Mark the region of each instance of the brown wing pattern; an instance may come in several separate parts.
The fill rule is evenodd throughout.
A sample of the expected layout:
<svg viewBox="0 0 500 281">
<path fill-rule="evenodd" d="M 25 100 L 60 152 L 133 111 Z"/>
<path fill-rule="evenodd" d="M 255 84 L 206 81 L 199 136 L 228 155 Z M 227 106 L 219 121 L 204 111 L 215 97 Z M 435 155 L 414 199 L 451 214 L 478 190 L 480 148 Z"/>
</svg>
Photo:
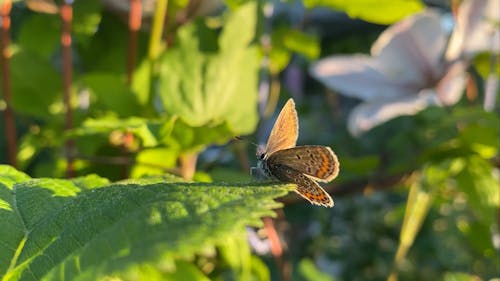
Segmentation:
<svg viewBox="0 0 500 281">
<path fill-rule="evenodd" d="M 301 173 L 285 165 L 279 164 L 270 164 L 269 169 L 270 168 L 272 174 L 279 180 L 283 182 L 291 183 L 295 183 L 297 186 L 296 192 L 304 198 L 313 204 L 329 207 L 333 207 L 334 203 L 330 195 L 318 184 L 313 180 Z"/>
<path fill-rule="evenodd" d="M 281 111 L 274 125 L 269 137 L 266 145 L 265 152 L 268 156 L 269 155 L 279 150 L 288 148 L 295 147 L 298 136 L 298 120 L 297 113 L 295 109 L 295 104 L 293 99 L 289 99 Z"/>
<path fill-rule="evenodd" d="M 268 163 L 282 163 L 299 172 L 307 175 L 318 181 L 324 182 L 328 182 L 334 179 L 338 174 L 340 165 L 336 155 L 334 153 L 329 147 L 323 146 L 311 146 L 301 146 L 278 151 L 268 157 Z"/>
</svg>

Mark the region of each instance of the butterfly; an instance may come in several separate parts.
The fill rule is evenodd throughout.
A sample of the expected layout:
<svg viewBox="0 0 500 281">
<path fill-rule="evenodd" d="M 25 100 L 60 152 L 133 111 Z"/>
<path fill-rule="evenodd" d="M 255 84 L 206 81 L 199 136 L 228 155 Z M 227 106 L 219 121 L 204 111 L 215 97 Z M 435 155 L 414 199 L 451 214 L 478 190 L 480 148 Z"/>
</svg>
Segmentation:
<svg viewBox="0 0 500 281">
<path fill-rule="evenodd" d="M 297 185 L 296 192 L 313 204 L 329 207 L 333 207 L 334 203 L 331 197 L 317 182 L 329 182 L 338 176 L 340 164 L 337 157 L 330 147 L 316 145 L 296 146 L 299 128 L 298 123 L 298 118 L 293 99 L 289 99 L 284 106 L 279 115 L 272 129 L 265 147 L 257 150 L 258 161 L 258 165 L 257 169 L 264 173 L 267 177 L 287 183 L 293 183 Z"/>
</svg>

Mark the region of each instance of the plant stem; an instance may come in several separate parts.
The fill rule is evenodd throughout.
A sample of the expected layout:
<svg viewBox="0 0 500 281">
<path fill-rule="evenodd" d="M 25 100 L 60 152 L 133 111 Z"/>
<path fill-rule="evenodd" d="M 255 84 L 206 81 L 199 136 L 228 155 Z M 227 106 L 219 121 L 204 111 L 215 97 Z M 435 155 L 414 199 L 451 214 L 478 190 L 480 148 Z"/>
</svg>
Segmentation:
<svg viewBox="0 0 500 281">
<path fill-rule="evenodd" d="M 16 156 L 17 146 L 17 136 L 14 115 L 11 105 L 10 65 L 10 53 L 9 49 L 10 39 L 10 22 L 11 0 L 5 0 L 0 8 L 1 28 L 1 54 L 2 76 L 2 85 L 3 99 L 5 100 L 6 106 L 4 114 L 5 116 L 5 133 L 7 138 L 8 156 L 9 162 L 13 167 L 17 167 L 17 160 Z"/>
<path fill-rule="evenodd" d="M 73 117 L 71 103 L 72 68 L 72 63 L 71 46 L 72 42 L 71 33 L 71 25 L 73 13 L 71 2 L 67 0 L 64 0 L 62 4 L 60 11 L 62 23 L 61 41 L 62 47 L 63 71 L 63 98 L 65 110 L 65 129 L 69 130 L 73 128 Z M 66 157 L 67 161 L 66 175 L 68 178 L 74 176 L 73 153 L 74 155 L 74 143 L 72 139 L 68 139 L 65 144 Z"/>
<path fill-rule="evenodd" d="M 156 3 L 156 8 L 155 12 L 151 31 L 150 36 L 148 54 L 149 64 L 150 72 L 149 70 L 150 78 L 149 92 L 148 99 L 148 104 L 154 107 L 154 92 L 155 94 L 154 82 L 157 75 L 157 61 L 160 54 L 162 50 L 162 37 L 166 14 L 167 12 L 168 0 L 158 0 Z"/>
<path fill-rule="evenodd" d="M 130 6 L 129 19 L 128 23 L 129 31 L 129 35 L 127 63 L 127 84 L 130 86 L 132 83 L 132 75 L 135 68 L 137 52 L 137 42 L 138 32 L 141 26 L 142 14 L 141 10 L 142 6 L 141 0 L 129 0 Z"/>
<path fill-rule="evenodd" d="M 167 8 L 168 4 L 168 0 L 158 0 L 156 5 L 156 9 L 155 13 L 151 32 L 149 45 L 148 56 L 151 61 L 156 61 L 161 52 L 162 48 L 162 36 Z"/>
<path fill-rule="evenodd" d="M 193 178 L 196 168 L 197 158 L 198 154 L 194 153 L 187 153 L 185 154 L 184 154 L 179 157 L 181 168 L 181 174 L 184 179 L 186 179 L 190 180 Z"/>
</svg>

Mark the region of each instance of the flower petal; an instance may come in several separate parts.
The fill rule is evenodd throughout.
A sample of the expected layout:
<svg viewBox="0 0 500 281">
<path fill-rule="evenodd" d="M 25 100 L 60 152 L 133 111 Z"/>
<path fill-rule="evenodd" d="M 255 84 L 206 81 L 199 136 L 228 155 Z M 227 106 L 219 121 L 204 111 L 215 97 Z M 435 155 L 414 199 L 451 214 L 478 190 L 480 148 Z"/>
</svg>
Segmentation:
<svg viewBox="0 0 500 281">
<path fill-rule="evenodd" d="M 447 72 L 445 74 L 438 83 L 435 88 L 438 96 L 442 104 L 447 105 L 451 105 L 456 103 L 461 97 L 463 93 L 466 82 L 467 75 L 466 70 L 467 65 L 462 61 L 458 61 L 447 68 Z"/>
<path fill-rule="evenodd" d="M 446 43 L 446 37 L 441 25 L 439 15 L 429 9 L 428 11 L 411 16 L 393 25 L 383 32 L 372 46 L 371 52 L 374 57 L 378 57 L 385 74 L 393 80 L 405 81 L 406 85 L 414 85 L 413 88 L 425 88 L 433 84 L 441 74 L 444 67 L 441 59 Z"/>
<path fill-rule="evenodd" d="M 347 124 L 349 132 L 354 136 L 359 136 L 363 133 L 385 122 L 398 116 L 407 115 L 413 115 L 424 109 L 430 105 L 440 105 L 440 102 L 436 94 L 433 90 L 427 89 L 429 90 L 424 90 L 417 94 L 410 95 L 387 101 L 383 100 L 378 102 L 364 103 L 353 109 L 349 116 L 348 124 Z"/>
<path fill-rule="evenodd" d="M 344 95 L 361 99 L 365 101 L 376 100 L 382 98 L 395 98 L 400 96 L 418 91 L 418 89 L 408 88 L 400 81 L 389 80 L 380 69 L 379 61 L 368 56 L 364 55 L 356 55 L 352 56 L 334 56 L 320 60 L 311 66 L 309 70 L 311 75 L 329 88 L 337 91 Z"/>
<path fill-rule="evenodd" d="M 364 55 L 346 56 L 334 56 L 320 60 L 310 68 L 310 74 L 328 87 L 348 96 L 359 98 L 365 101 L 394 98 L 417 93 L 423 89 L 433 87 L 442 75 L 446 66 L 441 59 L 446 42 L 445 34 L 441 26 L 438 14 L 429 10 L 407 18 L 395 24 L 382 33 L 372 47 L 372 57 Z"/>
<path fill-rule="evenodd" d="M 500 20 L 500 1 L 496 0 L 464 0 L 460 5 L 457 12 L 456 21 L 456 25 L 452 34 L 447 51 L 445 56 L 448 61 L 456 60 L 462 56 L 469 58 L 476 53 L 483 51 L 491 51 L 496 53 L 500 52 L 500 31 L 498 28 L 498 23 Z"/>
</svg>

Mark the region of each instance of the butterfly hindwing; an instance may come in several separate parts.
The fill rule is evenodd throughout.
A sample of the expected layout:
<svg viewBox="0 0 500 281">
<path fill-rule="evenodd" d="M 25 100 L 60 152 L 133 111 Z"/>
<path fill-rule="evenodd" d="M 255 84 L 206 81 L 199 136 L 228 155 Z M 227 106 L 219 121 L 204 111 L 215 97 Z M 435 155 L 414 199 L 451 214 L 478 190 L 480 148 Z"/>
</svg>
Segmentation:
<svg viewBox="0 0 500 281">
<path fill-rule="evenodd" d="M 313 204 L 320 205 L 328 207 L 333 207 L 334 203 L 331 197 L 320 185 L 310 178 L 294 169 L 285 165 L 271 162 L 269 168 L 271 169 L 272 175 L 282 182 L 293 183 L 297 185 L 297 189 L 295 191 L 300 195 L 309 201 Z"/>
<path fill-rule="evenodd" d="M 301 146 L 277 151 L 269 156 L 268 162 L 273 163 L 284 163 L 289 167 L 299 172 L 307 175 L 318 181 L 327 182 L 331 181 L 338 175 L 339 169 L 339 162 L 337 157 L 329 147 L 323 146 Z"/>
</svg>

